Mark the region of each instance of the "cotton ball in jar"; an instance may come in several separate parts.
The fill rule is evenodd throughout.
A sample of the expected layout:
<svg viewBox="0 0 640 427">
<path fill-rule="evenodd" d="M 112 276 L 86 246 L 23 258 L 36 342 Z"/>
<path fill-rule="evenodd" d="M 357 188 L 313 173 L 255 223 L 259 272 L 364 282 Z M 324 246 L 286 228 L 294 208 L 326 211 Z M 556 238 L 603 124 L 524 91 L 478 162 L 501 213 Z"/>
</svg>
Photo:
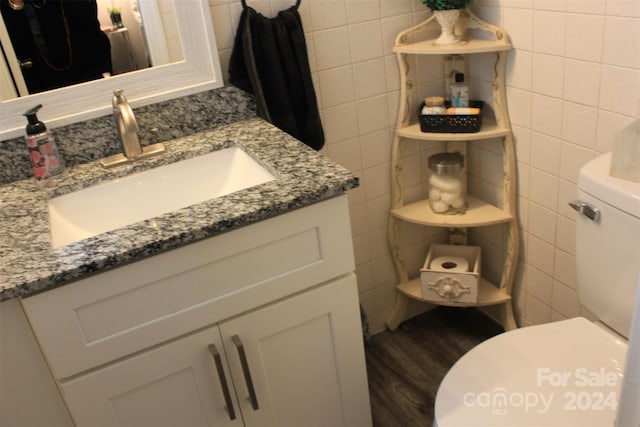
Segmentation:
<svg viewBox="0 0 640 427">
<path fill-rule="evenodd" d="M 450 203 L 452 207 L 459 210 L 464 208 L 465 204 L 465 203 L 464 199 L 460 196 L 459 195 L 452 199 Z"/>
<path fill-rule="evenodd" d="M 429 199 L 433 202 L 438 201 L 441 199 L 441 195 L 442 193 L 439 189 L 435 188 L 431 188 L 429 192 Z"/>
<path fill-rule="evenodd" d="M 431 203 L 431 206 L 434 212 L 439 213 L 443 213 L 447 211 L 449 209 L 450 205 L 442 201 L 436 201 Z"/>
<path fill-rule="evenodd" d="M 441 200 L 446 203 L 453 206 L 453 202 L 460 198 L 460 197 L 459 193 L 443 192 L 441 192 Z"/>
<path fill-rule="evenodd" d="M 443 192 L 456 193 L 460 193 L 462 189 L 462 185 L 459 179 L 449 176 L 443 176 L 432 174 L 429 180 L 429 184 L 433 187 L 437 188 Z"/>
</svg>

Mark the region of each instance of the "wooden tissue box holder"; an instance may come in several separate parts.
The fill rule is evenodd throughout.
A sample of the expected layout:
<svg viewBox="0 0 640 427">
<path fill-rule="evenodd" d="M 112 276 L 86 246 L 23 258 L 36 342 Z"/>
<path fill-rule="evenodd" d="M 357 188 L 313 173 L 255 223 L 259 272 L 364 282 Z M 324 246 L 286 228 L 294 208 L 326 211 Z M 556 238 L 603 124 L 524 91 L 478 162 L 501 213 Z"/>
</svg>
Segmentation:
<svg viewBox="0 0 640 427">
<path fill-rule="evenodd" d="M 476 303 L 478 299 L 478 287 L 480 279 L 481 248 L 476 246 L 434 244 L 431 245 L 421 272 L 421 287 L 423 300 L 441 303 L 445 302 L 454 303 Z M 441 257 L 448 257 L 461 258 L 468 263 L 468 271 L 457 271 L 461 266 L 457 263 L 439 262 L 439 268 L 432 265 L 433 261 Z"/>
</svg>

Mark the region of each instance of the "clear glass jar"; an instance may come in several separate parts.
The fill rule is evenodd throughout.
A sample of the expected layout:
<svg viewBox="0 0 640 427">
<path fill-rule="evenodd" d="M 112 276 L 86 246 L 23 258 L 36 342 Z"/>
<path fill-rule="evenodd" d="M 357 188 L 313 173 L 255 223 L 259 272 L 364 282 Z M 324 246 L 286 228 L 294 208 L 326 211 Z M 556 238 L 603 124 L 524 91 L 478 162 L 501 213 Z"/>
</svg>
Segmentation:
<svg viewBox="0 0 640 427">
<path fill-rule="evenodd" d="M 425 102 L 423 107 L 421 111 L 422 115 L 442 115 L 446 114 L 446 108 L 444 102 L 444 98 L 440 96 L 433 96 L 425 98 Z"/>
<path fill-rule="evenodd" d="M 429 185 L 429 201 L 432 211 L 439 214 L 463 214 L 466 210 L 465 196 L 466 192 L 466 184 L 463 172 L 464 162 L 464 158 L 460 152 L 453 153 L 440 153 L 430 156 L 428 160 L 428 166 L 430 170 Z"/>
</svg>

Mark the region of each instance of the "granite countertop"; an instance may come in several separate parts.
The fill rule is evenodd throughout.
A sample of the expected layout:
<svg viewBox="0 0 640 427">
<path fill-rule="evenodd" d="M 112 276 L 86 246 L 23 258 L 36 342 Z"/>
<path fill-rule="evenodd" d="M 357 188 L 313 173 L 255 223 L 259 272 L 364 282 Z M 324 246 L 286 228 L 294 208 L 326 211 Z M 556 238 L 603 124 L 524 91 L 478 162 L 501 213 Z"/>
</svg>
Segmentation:
<svg viewBox="0 0 640 427">
<path fill-rule="evenodd" d="M 32 178 L 13 182 L 0 187 L 0 301 L 18 297 L 25 297 L 72 282 L 103 270 L 109 269 L 262 220 L 339 195 L 358 186 L 358 179 L 348 171 L 261 119 L 249 119 L 165 142 L 168 153 L 111 169 L 105 169 L 96 161 L 72 167 L 64 177 L 55 180 L 39 182 Z M 242 148 L 276 176 L 275 180 L 166 214 L 55 249 L 51 247 L 48 220 L 47 202 L 49 198 L 68 193 L 100 182 L 236 145 Z"/>
</svg>

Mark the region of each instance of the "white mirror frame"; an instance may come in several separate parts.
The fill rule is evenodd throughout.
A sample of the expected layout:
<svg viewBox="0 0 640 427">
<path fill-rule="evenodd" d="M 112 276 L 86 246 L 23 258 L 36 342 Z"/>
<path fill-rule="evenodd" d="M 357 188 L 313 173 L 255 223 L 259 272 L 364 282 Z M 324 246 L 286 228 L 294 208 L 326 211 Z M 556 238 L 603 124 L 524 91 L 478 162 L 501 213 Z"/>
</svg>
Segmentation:
<svg viewBox="0 0 640 427">
<path fill-rule="evenodd" d="M 26 120 L 21 113 L 38 104 L 44 104 L 38 115 L 49 129 L 105 115 L 111 113 L 111 100 L 115 89 L 122 88 L 129 102 L 134 108 L 223 86 L 223 82 L 208 2 L 207 0 L 175 0 L 174 6 L 184 57 L 183 61 L 137 71 L 19 98 L 0 102 L 0 141 L 20 136 L 25 132 Z"/>
</svg>

